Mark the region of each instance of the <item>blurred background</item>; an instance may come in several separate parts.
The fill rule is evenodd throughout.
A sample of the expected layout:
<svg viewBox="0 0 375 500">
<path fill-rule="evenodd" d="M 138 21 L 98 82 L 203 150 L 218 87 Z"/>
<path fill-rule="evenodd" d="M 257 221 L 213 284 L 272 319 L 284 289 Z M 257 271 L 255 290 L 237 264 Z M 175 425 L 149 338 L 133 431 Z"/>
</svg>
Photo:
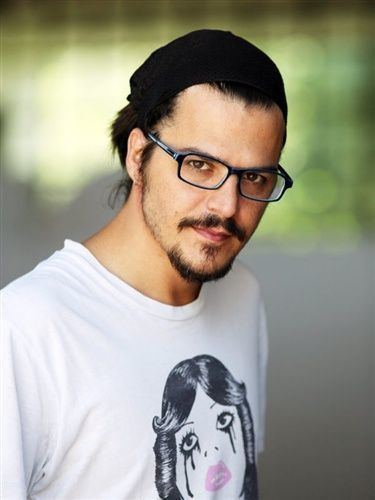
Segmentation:
<svg viewBox="0 0 375 500">
<path fill-rule="evenodd" d="M 265 500 L 361 500 L 374 499 L 374 359 L 375 233 L 374 94 L 375 90 L 374 43 L 374 8 L 372 2 L 238 1 L 223 0 L 181 1 L 177 0 L 135 1 L 94 0 L 34 1 L 7 0 L 2 5 L 1 169 L 2 173 L 1 220 L 1 275 L 2 287 L 62 246 L 65 238 L 82 241 L 115 215 L 106 203 L 112 186 L 121 176 L 118 160 L 111 155 L 108 128 L 117 111 L 126 104 L 130 75 L 155 48 L 188 31 L 205 27 L 230 30 L 257 44 L 275 60 L 284 77 L 289 105 L 288 141 L 281 162 L 296 182 L 282 201 L 269 207 L 259 230 L 242 255 L 261 282 L 269 319 L 270 346 L 266 450 L 259 460 L 261 499 Z"/>
</svg>

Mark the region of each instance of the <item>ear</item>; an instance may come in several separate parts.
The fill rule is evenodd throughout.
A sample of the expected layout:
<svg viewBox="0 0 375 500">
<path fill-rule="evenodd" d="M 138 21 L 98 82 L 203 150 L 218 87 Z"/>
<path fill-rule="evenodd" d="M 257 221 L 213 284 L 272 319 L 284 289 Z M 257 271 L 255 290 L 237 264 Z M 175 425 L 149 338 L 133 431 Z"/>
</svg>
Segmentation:
<svg viewBox="0 0 375 500">
<path fill-rule="evenodd" d="M 147 142 L 147 140 L 140 128 L 135 128 L 131 130 L 128 138 L 127 147 L 127 153 L 125 163 L 127 170 L 128 174 L 133 181 L 135 185 L 141 185 L 141 177 L 140 173 L 141 161 L 142 152 Z"/>
</svg>

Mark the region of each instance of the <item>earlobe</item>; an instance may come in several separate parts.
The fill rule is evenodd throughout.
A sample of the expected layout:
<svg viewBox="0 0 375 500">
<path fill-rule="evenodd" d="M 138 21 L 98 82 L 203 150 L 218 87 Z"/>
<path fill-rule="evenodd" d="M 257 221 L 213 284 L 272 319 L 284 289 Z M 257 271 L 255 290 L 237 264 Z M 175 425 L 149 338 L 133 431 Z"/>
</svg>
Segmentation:
<svg viewBox="0 0 375 500">
<path fill-rule="evenodd" d="M 129 176 L 132 180 L 135 185 L 141 185 L 141 162 L 142 152 L 147 142 L 147 140 L 144 135 L 141 129 L 135 127 L 130 133 L 128 138 L 127 151 L 125 162 L 127 170 Z"/>
</svg>

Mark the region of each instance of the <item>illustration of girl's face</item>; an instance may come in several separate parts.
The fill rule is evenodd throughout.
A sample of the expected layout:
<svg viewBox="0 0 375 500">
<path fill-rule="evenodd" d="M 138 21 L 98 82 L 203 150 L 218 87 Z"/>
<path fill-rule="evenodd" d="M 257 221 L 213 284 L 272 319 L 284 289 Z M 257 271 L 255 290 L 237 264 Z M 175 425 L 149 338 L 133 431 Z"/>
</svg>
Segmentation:
<svg viewBox="0 0 375 500">
<path fill-rule="evenodd" d="M 177 457 L 176 472 L 176 483 L 185 500 L 194 497 L 194 499 L 205 498 L 209 492 L 215 492 L 215 499 L 239 498 L 243 484 L 246 465 L 245 452 L 241 424 L 236 406 L 227 406 L 217 403 L 204 393 L 200 386 L 198 386 L 195 401 L 186 423 L 176 434 Z"/>
</svg>

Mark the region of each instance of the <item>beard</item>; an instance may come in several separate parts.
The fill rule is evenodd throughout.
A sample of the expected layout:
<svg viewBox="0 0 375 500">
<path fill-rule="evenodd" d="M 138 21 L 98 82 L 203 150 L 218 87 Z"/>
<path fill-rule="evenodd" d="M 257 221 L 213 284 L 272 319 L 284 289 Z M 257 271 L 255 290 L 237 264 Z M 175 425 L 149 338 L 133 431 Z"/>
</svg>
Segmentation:
<svg viewBox="0 0 375 500">
<path fill-rule="evenodd" d="M 208 245 L 203 245 L 200 252 L 204 253 L 206 262 L 198 269 L 195 267 L 185 259 L 179 245 L 176 245 L 166 252 L 172 266 L 179 274 L 182 278 L 188 282 L 202 284 L 209 281 L 215 281 L 224 277 L 231 269 L 235 256 L 234 256 L 225 264 L 215 269 L 209 269 L 211 263 L 213 263 L 218 252 L 218 248 Z"/>
<path fill-rule="evenodd" d="M 203 256 L 203 261 L 198 265 L 194 265 L 184 254 L 179 243 L 169 248 L 163 240 L 161 226 L 157 212 L 144 200 L 150 195 L 147 188 L 143 190 L 142 203 L 142 209 L 144 221 L 154 238 L 162 249 L 166 254 L 172 266 L 184 280 L 190 283 L 202 284 L 209 281 L 215 281 L 224 277 L 231 269 L 237 253 L 233 255 L 223 264 L 219 266 L 215 265 L 215 261 L 221 249 L 214 245 L 206 244 L 201 244 L 200 249 L 200 255 Z M 202 227 L 223 227 L 237 237 L 241 241 L 245 241 L 245 234 L 231 222 L 223 222 L 215 215 L 209 214 L 209 215 L 194 219 L 186 218 L 181 219 L 177 227 L 178 232 L 195 225 Z"/>
<path fill-rule="evenodd" d="M 208 243 L 200 245 L 200 253 L 204 259 L 203 263 L 196 265 L 190 262 L 183 252 L 179 243 L 169 248 L 163 240 L 161 227 L 163 223 L 160 219 L 158 210 L 149 202 L 151 194 L 147 173 L 143 167 L 141 171 L 142 181 L 142 210 L 144 222 L 159 245 L 166 254 L 172 266 L 184 280 L 190 283 L 202 284 L 209 281 L 216 281 L 222 278 L 229 273 L 232 268 L 233 263 L 239 251 L 246 242 L 249 237 L 244 230 L 239 227 L 233 219 L 229 219 L 223 220 L 215 214 L 206 214 L 197 218 L 185 217 L 180 220 L 177 227 L 177 231 L 180 232 L 187 228 L 197 226 L 207 228 L 223 228 L 230 234 L 238 239 L 241 244 L 240 249 L 223 264 L 219 266 L 215 265 L 215 261 L 221 249 L 216 246 Z"/>
<path fill-rule="evenodd" d="M 208 281 L 215 281 L 224 277 L 231 269 L 234 261 L 237 254 L 234 254 L 226 263 L 215 269 L 211 269 L 220 250 L 217 246 L 206 244 L 202 244 L 200 250 L 204 257 L 205 261 L 200 269 L 196 269 L 184 258 L 180 247 L 176 244 L 167 254 L 172 265 L 186 281 L 193 282 L 201 284 Z M 197 226 L 203 228 L 223 228 L 230 234 L 238 239 L 241 243 L 245 243 L 246 239 L 246 233 L 235 223 L 233 219 L 222 220 L 216 215 L 211 213 L 197 218 L 186 217 L 180 220 L 178 227 L 179 232 L 185 228 Z"/>
</svg>

